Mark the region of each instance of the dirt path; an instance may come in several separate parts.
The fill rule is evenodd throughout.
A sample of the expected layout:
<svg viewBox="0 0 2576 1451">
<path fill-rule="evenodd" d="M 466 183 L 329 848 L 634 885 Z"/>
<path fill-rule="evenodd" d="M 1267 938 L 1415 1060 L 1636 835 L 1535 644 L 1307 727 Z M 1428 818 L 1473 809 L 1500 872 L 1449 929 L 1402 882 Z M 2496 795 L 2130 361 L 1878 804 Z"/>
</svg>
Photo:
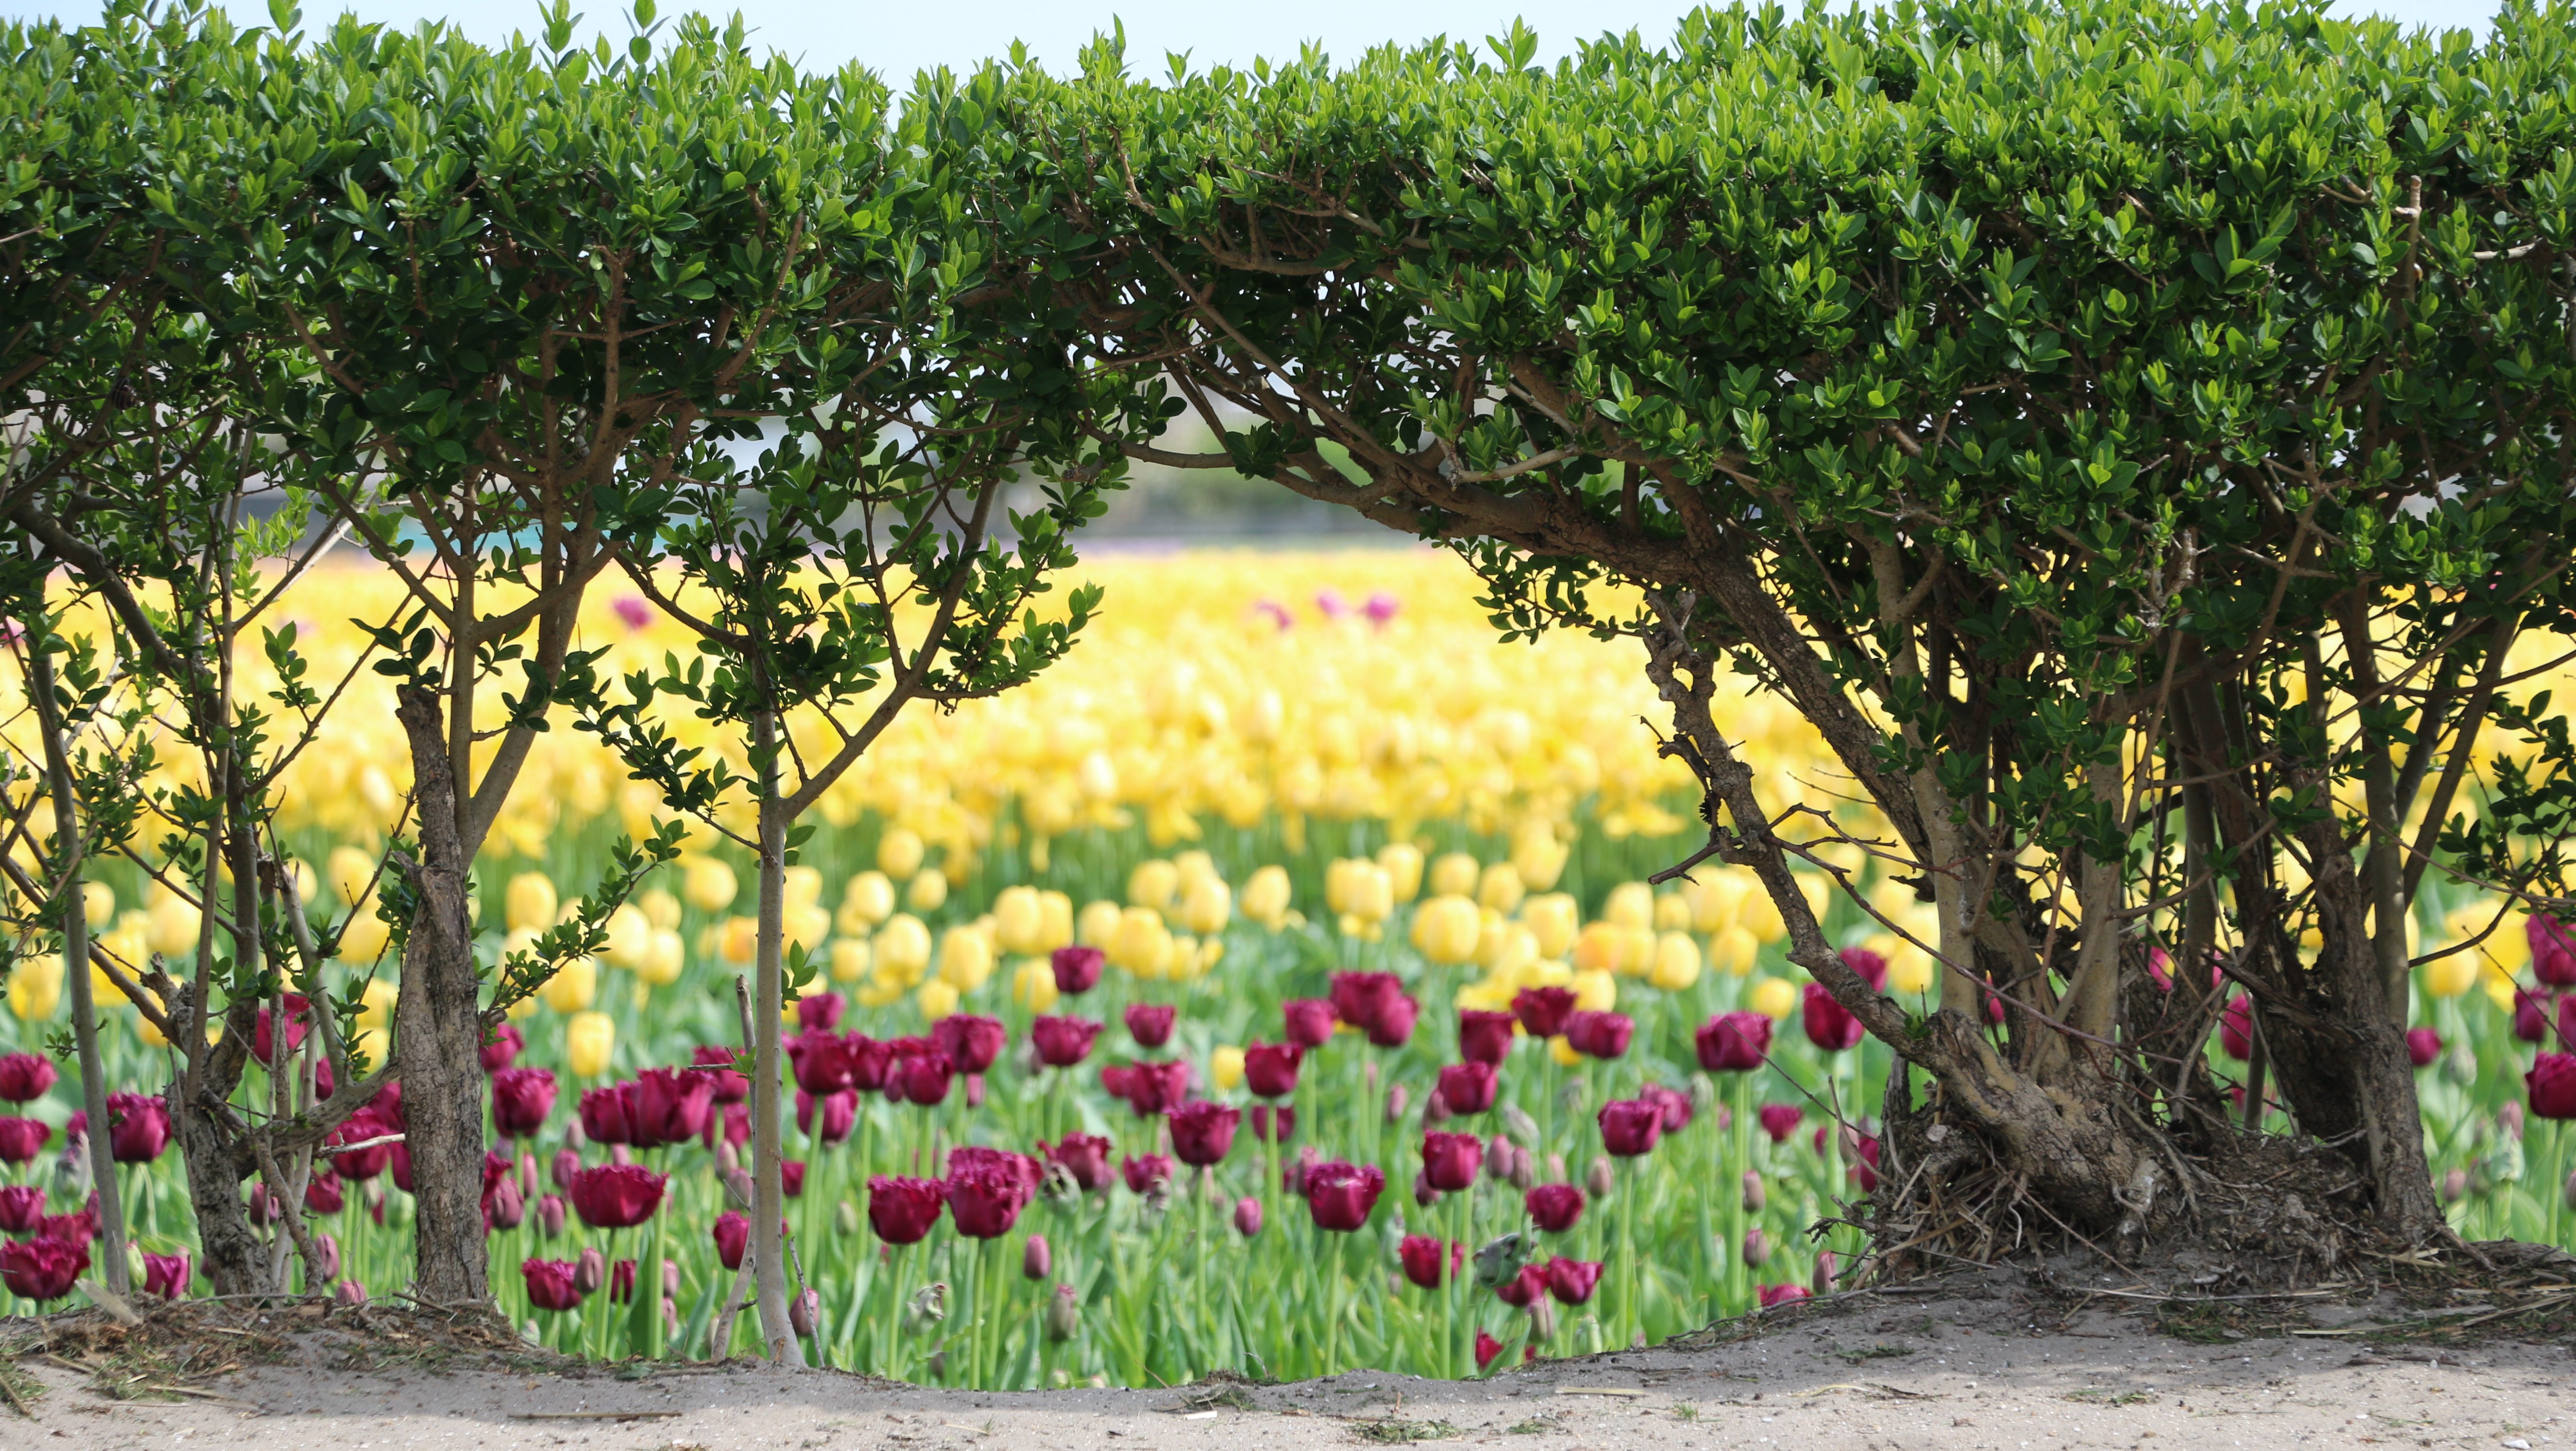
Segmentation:
<svg viewBox="0 0 2576 1451">
<path fill-rule="evenodd" d="M 943 1451 L 981 1446 L 1067 1451 L 1287 1451 L 1433 1438 L 1543 1448 L 1825 1448 L 1882 1451 L 2118 1447 L 2139 1451 L 2288 1446 L 2576 1447 L 2576 1366 L 2565 1346 L 2496 1342 L 2461 1350 L 2367 1350 L 2329 1336 L 2265 1337 L 2203 1345 L 2149 1332 L 2139 1318 L 2097 1313 L 2041 1328 L 2004 1301 L 1878 1302 L 1729 1344 L 1545 1363 L 1480 1383 L 1446 1383 L 1364 1372 L 1293 1386 L 1177 1390 L 993 1394 L 913 1388 L 826 1374 L 791 1376 L 756 1368 L 677 1368 L 632 1381 L 602 1371 L 565 1374 L 353 1372 L 295 1363 L 231 1372 L 187 1402 L 105 1400 L 72 1368 L 35 1358 L 22 1366 L 46 1384 L 32 1423 L 0 1405 L 0 1447 L 92 1448 L 247 1446 L 343 1451 L 706 1448 L 710 1451 Z"/>
</svg>

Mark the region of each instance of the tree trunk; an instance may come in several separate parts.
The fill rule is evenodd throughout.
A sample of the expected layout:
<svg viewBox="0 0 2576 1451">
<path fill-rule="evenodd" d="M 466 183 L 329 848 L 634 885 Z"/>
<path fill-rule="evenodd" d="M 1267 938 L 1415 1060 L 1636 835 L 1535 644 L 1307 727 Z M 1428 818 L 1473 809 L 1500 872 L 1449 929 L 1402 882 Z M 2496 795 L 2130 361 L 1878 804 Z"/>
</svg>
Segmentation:
<svg viewBox="0 0 2576 1451">
<path fill-rule="evenodd" d="M 174 1091 L 170 1104 L 174 1133 L 186 1172 L 200 1249 L 197 1269 L 212 1294 L 274 1294 L 280 1290 L 266 1245 L 250 1224 L 244 1205 L 242 1185 L 255 1171 L 255 1163 L 240 1141 L 198 1105 Z M 224 1039 L 210 1047 L 195 1080 L 206 1102 L 222 1103 L 238 1085 L 256 1023 L 246 1011 L 227 1023 Z"/>
<path fill-rule="evenodd" d="M 62 895 L 65 967 L 70 980 L 75 1036 L 93 1181 L 99 1206 L 103 1275 L 108 1288 L 123 1295 L 129 1291 L 125 1225 L 112 1151 L 108 1086 L 99 1046 L 86 917 L 86 901 L 80 878 L 84 852 L 76 793 L 71 778 L 48 640 L 41 637 L 27 641 L 28 689 L 38 717 L 55 817 L 56 862 L 53 870 Z"/>
<path fill-rule="evenodd" d="M 415 1198 L 415 1282 L 412 1293 L 422 1301 L 443 1306 L 483 1306 L 490 1301 L 481 1195 L 484 1156 L 480 1004 L 466 888 L 469 867 L 458 828 L 457 781 L 450 767 L 439 699 L 429 690 L 407 685 L 398 691 L 398 717 L 406 730 L 415 771 L 415 815 L 421 826 L 419 859 L 405 867 L 419 902 L 403 955 L 395 1044 Z"/>
<path fill-rule="evenodd" d="M 785 827 L 778 793 L 776 718 L 765 710 L 753 715 L 754 757 L 759 789 L 758 904 L 753 1021 L 755 1068 L 751 1109 L 754 1157 L 753 1238 L 758 1316 L 768 1357 L 777 1364 L 803 1366 L 802 1353 L 790 1319 L 788 1279 L 781 1225 L 783 1213 L 780 1034 L 783 1015 L 783 898 Z"/>
</svg>

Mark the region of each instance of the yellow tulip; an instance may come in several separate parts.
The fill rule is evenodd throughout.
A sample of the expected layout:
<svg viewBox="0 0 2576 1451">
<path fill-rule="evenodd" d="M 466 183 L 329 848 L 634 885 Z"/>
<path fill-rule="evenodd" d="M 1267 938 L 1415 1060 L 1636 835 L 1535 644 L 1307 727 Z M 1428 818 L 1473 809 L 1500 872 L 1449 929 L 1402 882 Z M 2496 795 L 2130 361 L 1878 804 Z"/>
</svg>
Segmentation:
<svg viewBox="0 0 2576 1451">
<path fill-rule="evenodd" d="M 183 898 L 170 894 L 153 903 L 150 909 L 148 943 L 149 951 L 173 958 L 191 956 L 195 952 L 202 919 L 198 909 Z"/>
<path fill-rule="evenodd" d="M 83 884 L 83 913 L 88 926 L 94 929 L 105 927 L 114 920 L 116 909 L 116 897 L 113 887 L 103 881 L 88 881 Z"/>
<path fill-rule="evenodd" d="M 1219 1046 L 1212 1051 L 1210 1062 L 1210 1079 L 1219 1091 L 1231 1092 L 1241 1086 L 1245 1071 L 1245 1051 L 1239 1046 Z"/>
<path fill-rule="evenodd" d="M 856 983 L 868 976 L 872 962 L 869 941 L 859 938 L 843 937 L 835 940 L 830 947 L 830 975 L 833 981 L 844 984 Z"/>
<path fill-rule="evenodd" d="M 1204 880 L 1223 881 L 1210 854 L 1202 850 L 1190 850 L 1178 854 L 1171 859 L 1178 878 L 1178 894 L 1185 898 L 1192 884 Z"/>
<path fill-rule="evenodd" d="M 758 949 L 758 921 L 755 917 L 736 915 L 727 918 L 717 925 L 715 935 L 715 955 L 728 965 L 739 967 L 749 966 L 756 960 Z"/>
<path fill-rule="evenodd" d="M 658 887 L 642 893 L 637 901 L 650 926 L 657 931 L 673 931 L 678 928 L 681 918 L 681 903 L 670 891 Z"/>
<path fill-rule="evenodd" d="M 1416 909 L 1411 936 L 1412 945 L 1431 963 L 1446 966 L 1468 962 L 1474 958 L 1482 927 L 1482 916 L 1475 902 L 1464 895 L 1443 893 L 1427 899 Z"/>
<path fill-rule="evenodd" d="M 1567 1037 L 1560 1035 L 1549 1039 L 1549 1052 L 1552 1059 L 1561 1067 L 1570 1068 L 1578 1066 L 1582 1061 L 1582 1055 L 1574 1049 Z"/>
<path fill-rule="evenodd" d="M 1075 943 L 1075 918 L 1071 898 L 1062 891 L 1049 890 L 1040 892 L 1042 926 L 1037 951 L 1049 953 Z"/>
<path fill-rule="evenodd" d="M 1026 956 L 1048 950 L 1042 946 L 1044 922 L 1043 902 L 1036 888 L 1024 885 L 1005 887 L 994 897 L 992 912 L 997 945 L 1006 953 Z"/>
<path fill-rule="evenodd" d="M 1800 998 L 1799 988 L 1784 979 L 1765 977 L 1756 981 L 1747 997 L 1747 1002 L 1751 1008 L 1775 1020 L 1785 1020 L 1797 1009 Z"/>
<path fill-rule="evenodd" d="M 938 976 L 963 994 L 979 990 L 990 977 L 996 961 L 991 944 L 983 934 L 969 927 L 952 927 L 942 935 L 938 957 Z"/>
<path fill-rule="evenodd" d="M 539 991 L 547 1006 L 557 1012 L 571 1014 L 590 1008 L 596 999 L 598 968 L 595 959 L 586 956 L 574 958 L 564 963 Z"/>
<path fill-rule="evenodd" d="M 2500 1009 L 2509 1012 L 2514 1010 L 2519 987 L 2514 978 L 2491 961 L 2481 964 L 2481 982 L 2491 1001 Z"/>
<path fill-rule="evenodd" d="M 1246 881 L 1241 897 L 1240 906 L 1244 916 L 1269 931 L 1276 932 L 1282 929 L 1291 904 L 1292 886 L 1285 869 L 1277 865 L 1265 865 L 1255 870 Z"/>
<path fill-rule="evenodd" d="M 361 1025 L 357 1030 L 349 1046 L 365 1071 L 389 1061 L 390 1045 L 390 1033 L 385 1028 Z M 210 1036 L 215 1025 L 209 1024 Z"/>
<path fill-rule="evenodd" d="M 1362 857 L 1334 863 L 1327 872 L 1327 899 L 1336 912 L 1371 927 L 1390 916 L 1398 899 L 1392 874 L 1380 863 Z"/>
<path fill-rule="evenodd" d="M 1099 899 L 1085 905 L 1078 917 L 1076 939 L 1080 944 L 1100 948 L 1105 952 L 1118 931 L 1125 911 L 1119 903 Z"/>
<path fill-rule="evenodd" d="M 1697 942 L 1687 932 L 1676 930 L 1662 933 L 1657 939 L 1655 955 L 1647 979 L 1658 989 L 1675 992 L 1686 990 L 1696 984 L 1702 970 L 1702 958 Z"/>
<path fill-rule="evenodd" d="M 889 880 L 907 880 L 919 873 L 926 856 L 926 845 L 919 834 L 906 827 L 893 827 L 881 836 L 876 859 L 877 867 Z"/>
<path fill-rule="evenodd" d="M 688 861 L 683 874 L 682 896 L 689 906 L 703 913 L 721 912 L 733 903 L 738 890 L 738 881 L 732 868 L 721 860 L 710 857 L 698 857 Z"/>
<path fill-rule="evenodd" d="M 820 870 L 809 865 L 799 864 L 784 868 L 782 875 L 782 902 L 791 910 L 800 907 L 819 907 L 823 884 Z"/>
<path fill-rule="evenodd" d="M 1481 868 L 1475 857 L 1462 851 L 1441 855 L 1429 868 L 1428 889 L 1435 896 L 1471 896 L 1476 890 Z"/>
<path fill-rule="evenodd" d="M 917 917 L 904 913 L 890 917 L 872 940 L 876 974 L 907 988 L 921 981 L 930 968 L 934 944 L 928 929 Z"/>
<path fill-rule="evenodd" d="M 859 1005 L 870 1008 L 882 1008 L 899 1001 L 909 989 L 910 985 L 889 979 L 880 974 L 873 974 L 855 989 L 854 996 Z"/>
<path fill-rule="evenodd" d="M 1183 893 L 1178 916 L 1181 922 L 1193 932 L 1203 935 L 1220 932 L 1231 918 L 1233 909 L 1232 893 L 1224 881 L 1208 875 L 1190 882 Z"/>
<path fill-rule="evenodd" d="M 1625 969 L 1624 955 L 1628 942 L 1628 934 L 1615 924 L 1605 919 L 1586 924 L 1573 943 L 1571 961 L 1578 972 L 1616 973 Z"/>
<path fill-rule="evenodd" d="M 926 1020 L 935 1022 L 958 1011 L 960 1000 L 959 990 L 945 981 L 934 978 L 921 983 L 916 995 L 917 1002 Z"/>
<path fill-rule="evenodd" d="M 32 1022 L 50 1019 L 59 1005 L 64 974 L 63 959 L 58 955 L 27 957 L 17 963 L 9 977 L 8 998 L 12 1012 L 21 1021 Z"/>
<path fill-rule="evenodd" d="M 1682 894 L 1690 910 L 1690 930 L 1713 936 L 1735 924 L 1736 914 L 1750 880 L 1744 870 L 1704 864 L 1694 870 L 1694 878 L 1684 885 Z"/>
<path fill-rule="evenodd" d="M 1566 954 L 1576 937 L 1580 924 L 1579 906 L 1571 894 L 1549 893 L 1526 899 L 1522 905 L 1519 919 L 1533 931 L 1541 958 L 1561 958 Z"/>
<path fill-rule="evenodd" d="M 538 998 L 532 997 L 516 999 L 506 1010 L 506 1016 L 509 1021 L 520 1022 L 532 1018 L 540 1006 Z"/>
<path fill-rule="evenodd" d="M 349 919 L 339 938 L 335 956 L 341 961 L 361 965 L 374 963 L 383 956 L 390 942 L 390 928 L 370 906 L 361 909 Z"/>
<path fill-rule="evenodd" d="M 361 990 L 362 1004 L 357 1021 L 362 1028 L 390 1029 L 398 1000 L 398 988 L 396 984 L 371 977 Z"/>
<path fill-rule="evenodd" d="M 1785 921 L 1766 890 L 1757 884 L 1738 898 L 1735 912 L 1737 925 L 1754 938 L 1758 945 L 1781 941 L 1788 935 Z"/>
<path fill-rule="evenodd" d="M 1509 915 L 1520 907 L 1526 895 L 1526 888 L 1518 869 L 1508 861 L 1491 864 L 1483 870 L 1476 887 L 1476 898 L 1480 906 L 1497 913 Z"/>
<path fill-rule="evenodd" d="M 1178 868 L 1169 860 L 1149 859 L 1138 863 L 1129 873 L 1126 889 L 1126 900 L 1129 906 L 1146 908 L 1159 913 L 1169 911 L 1173 907 L 1180 885 Z"/>
<path fill-rule="evenodd" d="M 848 882 L 836 924 L 843 933 L 854 936 L 867 934 L 894 913 L 896 902 L 892 880 L 884 872 L 871 870 L 855 874 Z"/>
<path fill-rule="evenodd" d="M 945 903 L 949 892 L 949 882 L 944 874 L 936 870 L 925 870 L 912 877 L 906 888 L 905 903 L 908 909 L 916 913 L 929 913 L 938 911 Z"/>
<path fill-rule="evenodd" d="M 1011 995 L 1015 1002 L 1035 1013 L 1048 1013 L 1056 1007 L 1060 994 L 1050 962 L 1043 958 L 1023 958 L 1012 972 Z"/>
<path fill-rule="evenodd" d="M 1535 933 L 1523 922 L 1505 920 L 1488 913 L 1481 924 L 1475 960 L 1491 975 L 1498 977 L 1516 976 L 1522 969 L 1538 960 L 1540 955 Z"/>
<path fill-rule="evenodd" d="M 569 1018 L 565 1026 L 564 1057 L 573 1076 L 584 1078 L 598 1077 L 609 1071 L 616 1040 L 615 1024 L 608 1015 L 595 1011 L 579 1011 Z"/>
<path fill-rule="evenodd" d="M 506 886 L 504 906 L 504 927 L 508 931 L 541 930 L 556 924 L 558 901 L 556 889 L 551 880 L 540 872 L 523 872 L 512 877 Z"/>
<path fill-rule="evenodd" d="M 1692 913 L 1688 900 L 1678 892 L 1667 892 L 1655 896 L 1653 910 L 1653 928 L 1658 932 L 1687 931 L 1691 929 Z"/>
<path fill-rule="evenodd" d="M 325 871 L 333 890 L 343 905 L 355 905 L 377 876 L 378 858 L 373 854 L 348 845 L 333 848 L 325 860 Z"/>
<path fill-rule="evenodd" d="M 1552 830 L 1542 825 L 1522 831 L 1514 839 L 1511 861 L 1516 873 L 1528 889 L 1541 892 L 1554 890 L 1569 856 L 1569 848 L 1558 841 Z"/>
<path fill-rule="evenodd" d="M 2475 955 L 2469 952 L 2457 952 L 2426 963 L 2422 969 L 2421 983 L 2425 992 L 2434 998 L 2454 998 L 2465 994 L 2477 981 L 2480 965 Z"/>
<path fill-rule="evenodd" d="M 634 970 L 639 981 L 650 986 L 669 986 L 679 981 L 686 964 L 685 942 L 676 930 L 656 929 L 650 935 L 648 951 L 643 963 Z"/>
<path fill-rule="evenodd" d="M 1374 859 L 1377 865 L 1385 870 L 1390 903 L 1409 903 L 1418 896 L 1423 884 L 1424 860 L 1421 851 L 1409 842 L 1393 841 L 1380 848 Z M 1377 913 L 1376 918 L 1380 919 L 1391 913 Z"/>
<path fill-rule="evenodd" d="M 782 939 L 786 949 L 791 952 L 800 945 L 811 951 L 822 946 L 831 933 L 832 925 L 831 914 L 816 904 L 786 904 L 782 917 Z"/>
<path fill-rule="evenodd" d="M 651 951 L 653 929 L 649 920 L 638 906 L 630 902 L 621 905 L 611 913 L 604 925 L 606 940 L 599 956 L 610 966 L 635 972 L 643 967 Z"/>
<path fill-rule="evenodd" d="M 1568 985 L 1575 993 L 1577 1009 L 1589 1011 L 1609 1011 L 1616 1006 L 1618 992 L 1616 979 L 1608 972 L 1577 970 Z"/>
<path fill-rule="evenodd" d="M 1874 934 L 1866 944 L 1880 952 L 1888 964 L 1887 986 L 1890 992 L 1908 997 L 1926 993 L 1932 985 L 1935 965 L 1931 956 L 1921 948 L 1891 934 Z"/>
<path fill-rule="evenodd" d="M 1118 927 L 1105 951 L 1109 961 L 1123 971 L 1148 979 L 1159 979 L 1167 974 L 1173 953 L 1173 942 L 1160 914 L 1147 907 L 1130 907 L 1122 913 Z"/>
<path fill-rule="evenodd" d="M 1743 977 L 1751 972 L 1757 960 L 1761 944 L 1750 931 L 1740 925 L 1728 925 L 1711 937 L 1710 956 L 1713 963 L 1731 976 Z"/>
<path fill-rule="evenodd" d="M 1654 923 L 1654 902 L 1651 888 L 1643 882 L 1626 882 L 1613 887 L 1607 897 L 1601 919 L 1621 928 L 1651 928 Z"/>
</svg>

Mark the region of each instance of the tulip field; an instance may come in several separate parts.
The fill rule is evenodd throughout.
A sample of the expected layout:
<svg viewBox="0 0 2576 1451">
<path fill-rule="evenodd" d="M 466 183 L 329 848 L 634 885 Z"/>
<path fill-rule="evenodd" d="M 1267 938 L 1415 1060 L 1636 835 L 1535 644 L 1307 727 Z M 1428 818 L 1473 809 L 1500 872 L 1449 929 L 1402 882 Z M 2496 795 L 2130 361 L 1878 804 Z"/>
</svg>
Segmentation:
<svg viewBox="0 0 2576 1451">
<path fill-rule="evenodd" d="M 1690 776 L 1655 753 L 1659 709 L 1631 646 L 1564 636 L 1498 644 L 1465 567 L 1437 552 L 1380 550 L 1095 560 L 1105 611 L 1064 664 L 1006 697 L 905 715 L 832 791 L 788 884 L 787 935 L 811 975 L 782 1023 L 793 1080 L 787 1235 L 807 1358 L 849 1370 L 956 1385 L 1171 1384 L 1219 1370 L 1287 1380 L 1361 1365 L 1438 1376 L 1655 1340 L 1833 1285 L 1864 1248 L 1855 1206 L 1877 1186 L 1874 1125 L 1889 1057 L 1781 957 L 1782 923 L 1749 879 L 1714 863 L 1662 889 L 1645 882 L 1699 843 Z M 489 1257 L 500 1310 L 536 1342 L 577 1355 L 700 1357 L 759 1348 L 745 1299 L 747 1062 L 736 982 L 753 957 L 749 862 L 704 830 L 611 921 L 607 949 L 559 973 L 490 1046 Z M 2576 1063 L 2534 1045 L 2576 1030 L 2576 943 L 2554 922 L 2511 919 L 2476 946 L 2418 968 L 2414 1039 L 2435 1173 L 2465 1234 L 2569 1241 Z M 34 1311 L 70 1295 L 90 1240 L 76 1075 L 48 1053 L 69 1009 L 61 959 L 27 958 L 11 974 L 0 1029 L 0 1309 Z M 402 733 L 363 670 L 289 780 L 287 842 L 317 924 L 348 923 L 334 968 L 368 1003 L 361 1044 L 381 1060 L 400 981 L 366 894 L 408 788 Z M 556 730 L 542 739 L 478 869 L 481 947 L 492 960 L 562 919 L 659 805 L 587 736 Z M 340 1130 L 302 1205 L 251 1204 L 286 1264 L 285 1213 L 304 1214 L 344 1299 L 399 1295 L 412 1265 L 400 1099 L 391 1093 Z M 172 1055 L 111 1004 L 104 1032 L 121 1187 L 147 1293 L 191 1294 L 188 1196 L 160 1103 Z M 1909 1003 L 1931 986 L 1925 906 L 1845 844 L 1806 883 L 1854 967 Z M 1873 826 L 1806 725 L 1748 687 L 1722 717 L 1775 805 L 1806 801 L 1865 838 Z M 198 914 L 132 862 L 96 861 L 87 888 L 93 930 L 127 960 L 194 950 Z M 368 568 L 325 566 L 287 602 L 318 675 L 349 671 L 398 593 Z M 592 591 L 587 641 L 634 662 L 690 649 L 682 630 L 611 580 Z M 2456 887 L 2415 924 L 2424 951 L 2486 930 L 2494 904 Z M 291 998 L 284 1029 L 263 1019 L 253 1058 L 268 1063 L 308 1031 Z"/>
</svg>

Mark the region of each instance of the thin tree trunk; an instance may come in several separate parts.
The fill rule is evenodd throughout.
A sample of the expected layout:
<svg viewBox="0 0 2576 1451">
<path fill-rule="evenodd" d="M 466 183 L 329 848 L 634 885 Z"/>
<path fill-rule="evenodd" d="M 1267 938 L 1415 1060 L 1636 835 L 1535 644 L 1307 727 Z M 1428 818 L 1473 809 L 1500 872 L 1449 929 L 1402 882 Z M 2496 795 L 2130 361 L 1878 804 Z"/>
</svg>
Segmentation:
<svg viewBox="0 0 2576 1451">
<path fill-rule="evenodd" d="M 466 892 L 468 865 L 456 823 L 459 783 L 451 772 L 439 698 L 430 690 L 407 685 L 399 690 L 397 715 L 409 739 L 421 836 L 419 859 L 406 868 L 419 901 L 403 957 L 401 988 L 396 1007 L 396 1045 L 416 1206 L 414 1296 L 442 1306 L 483 1306 L 489 1299 L 481 1190 L 484 1155 L 479 997 Z"/>
<path fill-rule="evenodd" d="M 69 770 L 54 673 L 46 638 L 33 636 L 26 641 L 29 692 L 37 710 L 54 810 L 57 853 L 54 874 L 64 900 L 65 965 L 70 981 L 76 1046 L 86 1115 L 88 1150 L 99 1207 L 103 1272 L 107 1287 L 121 1295 L 129 1292 L 125 1227 L 113 1155 L 106 1075 L 99 1048 L 84 894 L 79 875 L 84 853 L 77 801 Z"/>
<path fill-rule="evenodd" d="M 753 1245 L 758 1315 L 768 1356 L 773 1362 L 801 1367 L 804 1359 L 789 1317 L 789 1295 L 781 1224 L 783 1217 L 780 1032 L 783 1010 L 783 891 L 786 826 L 779 801 L 777 717 L 764 708 L 752 716 L 754 756 L 759 787 L 758 905 L 753 1023 L 755 1067 L 752 1104 L 754 1167 Z"/>
</svg>

